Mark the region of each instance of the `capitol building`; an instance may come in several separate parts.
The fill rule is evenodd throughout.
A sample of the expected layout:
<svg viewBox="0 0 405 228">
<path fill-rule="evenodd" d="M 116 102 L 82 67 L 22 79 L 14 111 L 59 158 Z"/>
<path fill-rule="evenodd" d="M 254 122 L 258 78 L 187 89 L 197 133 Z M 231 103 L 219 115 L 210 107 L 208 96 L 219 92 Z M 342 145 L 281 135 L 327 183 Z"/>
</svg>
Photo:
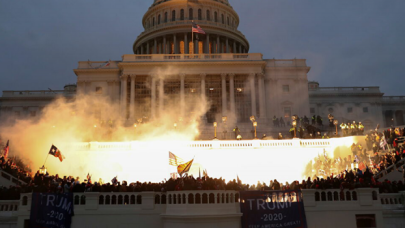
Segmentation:
<svg viewBox="0 0 405 228">
<path fill-rule="evenodd" d="M 108 97 L 112 102 L 120 104 L 122 116 L 128 124 L 133 123 L 143 117 L 152 120 L 165 114 L 165 110 L 175 107 L 179 112 L 179 118 L 187 118 L 194 107 L 207 102 L 206 113 L 201 116 L 201 131 L 204 136 L 204 126 L 212 126 L 212 122 L 220 122 L 222 117 L 227 117 L 230 125 L 237 125 L 244 131 L 251 131 L 250 116 L 254 116 L 263 130 L 272 127 L 272 120 L 274 116 L 278 118 L 283 117 L 286 122 L 290 122 L 292 114 L 300 117 L 318 115 L 326 120 L 329 113 L 341 122 L 362 122 L 367 129 L 374 129 L 378 123 L 384 127 L 404 124 L 405 104 L 405 97 L 388 97 L 377 87 L 321 87 L 318 83 L 307 80 L 311 67 L 306 65 L 306 59 L 264 59 L 261 53 L 249 53 L 250 44 L 242 32 L 238 30 L 239 17 L 227 0 L 202 0 L 196 1 L 174 0 L 155 0 L 143 17 L 142 23 L 144 30 L 135 40 L 133 46 L 133 54 L 123 54 L 121 60 L 79 61 L 78 66 L 74 71 L 77 77 L 76 85 L 67 85 L 65 90 L 55 91 L 3 91 L 3 95 L 0 99 L 0 115 L 18 118 L 30 118 L 38 116 L 43 108 L 57 96 L 61 95 L 71 99 L 84 94 Z M 193 22 L 202 28 L 203 33 L 192 33 Z M 99 113 L 108 113 L 108 110 L 95 110 L 95 115 L 106 116 Z"/>
<path fill-rule="evenodd" d="M 158 120 L 174 110 L 178 116 L 174 122 L 194 117 L 198 109 L 198 137 L 193 140 L 173 141 L 93 141 L 72 143 L 72 160 L 86 157 L 86 163 L 98 163 L 100 170 L 115 172 L 119 164 L 120 173 L 136 173 L 139 177 L 149 172 L 161 179 L 161 173 L 167 173 L 167 152 L 173 151 L 180 156 L 194 156 L 203 161 L 213 175 L 221 174 L 224 179 L 266 178 L 270 175 L 288 175 L 299 180 L 300 167 L 305 167 L 304 158 L 314 158 L 323 154 L 326 159 L 340 156 L 351 159 L 350 145 L 356 142 L 364 143 L 364 136 L 341 137 L 321 139 L 249 140 L 257 137 L 252 134 L 252 122 L 256 123 L 259 138 L 264 134 L 275 136 L 280 132 L 288 133 L 293 116 L 304 117 L 320 116 L 327 123 L 329 113 L 340 123 L 362 122 L 368 132 L 378 125 L 382 128 L 405 125 L 405 96 L 384 96 L 378 85 L 373 87 L 323 87 L 317 82 L 310 80 L 311 68 L 304 59 L 264 59 L 262 53 L 250 53 L 250 43 L 238 28 L 241 19 L 228 0 L 154 0 L 142 19 L 143 31 L 134 41 L 131 54 L 123 54 L 120 60 L 79 61 L 74 73 L 78 80 L 60 90 L 34 90 L 4 91 L 0 99 L 0 123 L 12 124 L 10 120 L 29 119 L 40 119 L 44 109 L 58 98 L 63 97 L 69 102 L 84 97 L 102 98 L 118 106 L 121 121 L 128 129 L 138 123 Z M 74 192 L 74 214 L 72 227 L 199 227 L 243 227 L 241 205 L 248 203 L 243 200 L 239 191 L 227 190 L 200 190 L 166 191 L 160 192 L 152 191 L 130 192 Z M 384 227 L 395 228 L 404 227 L 405 192 L 391 193 L 380 193 L 377 188 L 343 189 L 304 189 L 294 196 L 295 203 L 300 201 L 308 227 Z M 34 193 L 22 193 L 20 200 L 0 200 L 0 227 L 29 227 L 32 211 Z M 111 106 L 95 106 L 92 114 L 87 121 L 111 119 Z M 0 169 L 0 187 L 21 184 L 20 180 Z M 224 134 L 213 140 L 212 128 L 222 122 L 227 122 L 228 129 L 222 129 Z M 237 125 L 244 139 L 236 142 L 232 129 Z M 283 118 L 286 124 L 283 128 L 273 126 L 273 118 Z M 383 178 L 390 178 L 393 174 L 385 173 Z M 277 205 L 287 205 L 288 201 L 281 202 Z"/>
</svg>

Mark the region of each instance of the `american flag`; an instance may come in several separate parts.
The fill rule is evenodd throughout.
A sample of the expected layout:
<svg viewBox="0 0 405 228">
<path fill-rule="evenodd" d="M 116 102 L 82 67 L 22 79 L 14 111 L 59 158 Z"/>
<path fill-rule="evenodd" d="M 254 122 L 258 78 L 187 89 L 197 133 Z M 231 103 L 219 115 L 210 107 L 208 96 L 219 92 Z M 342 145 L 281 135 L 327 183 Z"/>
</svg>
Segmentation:
<svg viewBox="0 0 405 228">
<path fill-rule="evenodd" d="M 117 176 L 115 176 L 111 181 L 113 185 L 117 184 L 118 183 Z"/>
<path fill-rule="evenodd" d="M 205 32 L 200 26 L 193 22 L 192 25 L 192 32 L 195 33 L 206 34 Z"/>
<path fill-rule="evenodd" d="M 169 165 L 176 166 L 176 167 L 180 164 L 184 163 L 184 161 L 180 158 L 175 155 L 171 152 L 169 150 Z"/>
</svg>

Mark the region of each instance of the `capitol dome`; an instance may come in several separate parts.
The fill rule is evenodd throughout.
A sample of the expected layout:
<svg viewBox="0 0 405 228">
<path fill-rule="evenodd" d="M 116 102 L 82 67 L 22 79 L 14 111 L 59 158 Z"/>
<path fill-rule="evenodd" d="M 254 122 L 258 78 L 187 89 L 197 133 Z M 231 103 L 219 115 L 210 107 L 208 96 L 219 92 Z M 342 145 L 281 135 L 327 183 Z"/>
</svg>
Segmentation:
<svg viewBox="0 0 405 228">
<path fill-rule="evenodd" d="M 239 17 L 227 0 L 155 0 L 145 14 L 142 21 L 144 31 L 137 38 L 133 46 L 133 50 L 135 54 L 200 54 L 204 53 L 208 54 L 225 53 L 247 53 L 249 50 L 249 43 L 243 34 L 237 30 L 239 23 Z M 192 22 L 196 23 L 204 30 L 205 34 L 196 34 L 192 35 Z"/>
</svg>

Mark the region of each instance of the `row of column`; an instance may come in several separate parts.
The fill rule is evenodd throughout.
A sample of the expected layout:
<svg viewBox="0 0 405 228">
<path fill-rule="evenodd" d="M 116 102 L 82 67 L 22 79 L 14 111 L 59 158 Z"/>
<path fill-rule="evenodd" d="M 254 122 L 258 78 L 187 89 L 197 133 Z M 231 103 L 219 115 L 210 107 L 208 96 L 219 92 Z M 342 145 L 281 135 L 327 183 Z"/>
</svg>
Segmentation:
<svg viewBox="0 0 405 228">
<path fill-rule="evenodd" d="M 184 33 L 184 40 L 177 39 L 177 34 L 173 34 L 172 39 L 168 39 L 164 35 L 160 40 L 163 42 L 158 42 L 158 38 L 154 38 L 153 41 L 152 51 L 150 53 L 150 41 L 146 42 L 147 43 L 141 45 L 137 48 L 136 53 L 141 55 L 146 54 L 180 54 L 179 45 L 180 47 L 180 41 L 184 41 L 184 54 L 189 54 L 193 53 L 195 54 L 199 54 L 199 40 L 194 39 L 194 51 L 190 51 L 189 48 L 188 35 L 191 33 Z M 225 53 L 230 53 L 230 44 L 232 42 L 233 53 L 245 53 L 246 51 L 242 44 L 238 43 L 234 40 L 230 42 L 228 37 L 225 37 L 225 41 L 221 42 L 220 36 L 216 35 L 216 39 L 210 39 L 210 34 L 206 34 L 204 43 L 203 47 L 203 53 L 210 54 L 209 45 L 210 47 L 210 40 L 212 44 L 212 54 Z M 174 50 L 170 50 L 173 43 Z M 225 51 L 223 50 L 225 45 Z M 158 45 L 159 47 L 160 50 L 158 50 Z"/>
<path fill-rule="evenodd" d="M 129 119 L 135 119 L 135 83 L 136 75 L 130 74 L 132 75 L 121 75 L 121 110 L 126 116 L 127 112 L 127 108 L 129 108 Z M 235 104 L 235 100 L 234 73 L 228 73 L 221 74 L 222 98 L 222 116 L 228 116 L 227 103 L 226 82 L 227 76 L 229 77 L 230 105 L 230 113 L 236 113 Z M 163 113 L 164 99 L 164 78 L 159 78 L 155 75 L 151 75 L 151 117 L 152 119 L 157 117 L 156 110 L 156 84 L 158 80 L 159 105 L 158 108 L 159 113 Z M 264 118 L 266 115 L 264 81 L 263 74 L 257 74 L 258 84 L 258 93 L 260 109 L 260 118 Z M 256 107 L 256 92 L 255 79 L 256 74 L 253 73 L 249 75 L 249 80 L 251 96 L 251 115 L 257 116 Z M 181 116 L 184 117 L 185 111 L 185 74 L 180 74 L 180 100 Z M 206 90 L 206 74 L 200 74 L 201 84 L 201 99 L 206 100 L 205 88 Z M 129 107 L 127 107 L 128 103 L 127 89 L 128 83 L 128 78 L 130 78 L 130 97 Z"/>
</svg>

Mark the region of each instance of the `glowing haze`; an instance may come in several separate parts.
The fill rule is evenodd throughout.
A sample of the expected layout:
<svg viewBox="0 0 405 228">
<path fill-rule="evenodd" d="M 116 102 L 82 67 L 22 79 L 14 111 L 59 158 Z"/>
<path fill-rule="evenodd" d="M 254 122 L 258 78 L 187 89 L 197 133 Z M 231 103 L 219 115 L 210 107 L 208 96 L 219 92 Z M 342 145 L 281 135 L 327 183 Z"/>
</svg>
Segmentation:
<svg viewBox="0 0 405 228">
<path fill-rule="evenodd" d="M 175 171 L 175 167 L 168 167 L 168 152 L 171 151 L 186 161 L 195 159 L 190 173 L 195 176 L 207 169 L 209 176 L 228 180 L 235 179 L 237 175 L 245 182 L 255 184 L 258 180 L 267 182 L 271 179 L 286 181 L 300 180 L 309 162 L 323 152 L 323 148 L 290 149 L 281 147 L 247 149 L 242 146 L 238 148 L 219 149 L 220 143 L 250 143 L 250 141 L 205 141 L 209 148 L 191 148 L 183 145 L 191 144 L 199 135 L 201 117 L 208 111 L 209 103 L 199 94 L 192 94 L 185 98 L 185 104 L 181 103 L 179 94 L 164 96 L 164 103 L 166 108 L 154 119 L 143 118 L 143 122 L 135 125 L 136 121 L 123 121 L 119 103 L 111 100 L 104 96 L 78 94 L 74 101 L 60 97 L 44 108 L 40 117 L 34 120 L 18 120 L 11 126 L 4 126 L 0 128 L 0 134 L 1 138 L 10 140 L 10 156 L 18 155 L 31 167 L 34 172 L 43 165 L 52 144 L 58 147 L 66 158 L 62 163 L 57 158 L 49 157 L 45 165 L 51 175 L 56 174 L 77 177 L 83 180 L 88 173 L 93 174 L 93 180 L 103 179 L 107 183 L 117 174 L 119 180 L 136 181 L 149 181 L 158 182 L 170 178 L 169 174 Z M 153 73 L 166 80 L 179 73 L 172 69 L 157 69 Z M 91 142 L 89 148 L 83 150 L 74 145 L 85 144 Z M 181 116 L 180 105 L 184 105 L 185 117 Z M 235 122 L 234 117 L 228 116 L 229 125 Z M 332 157 L 336 155 L 333 147 L 328 156 Z M 176 129 L 173 123 L 177 123 Z"/>
</svg>

